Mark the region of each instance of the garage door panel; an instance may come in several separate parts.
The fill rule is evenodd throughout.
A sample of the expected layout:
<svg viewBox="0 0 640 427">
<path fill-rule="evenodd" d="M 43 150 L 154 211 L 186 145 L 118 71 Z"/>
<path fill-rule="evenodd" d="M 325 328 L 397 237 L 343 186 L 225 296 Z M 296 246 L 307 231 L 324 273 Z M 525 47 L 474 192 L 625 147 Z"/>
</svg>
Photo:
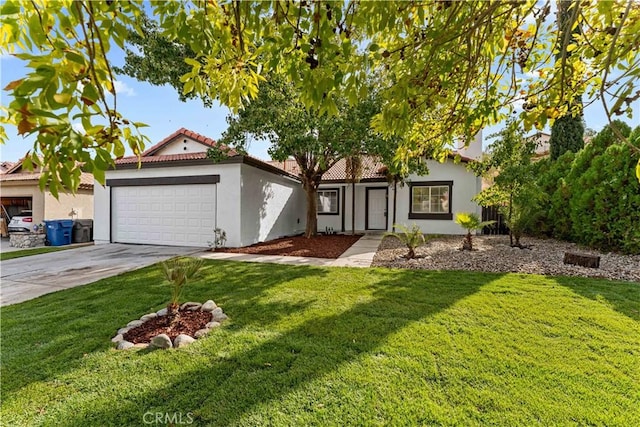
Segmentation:
<svg viewBox="0 0 640 427">
<path fill-rule="evenodd" d="M 187 185 L 143 186 L 130 186 L 116 187 L 112 188 L 113 241 L 123 243 L 194 246 L 206 247 L 212 238 L 215 221 L 215 184 L 191 184 Z"/>
</svg>

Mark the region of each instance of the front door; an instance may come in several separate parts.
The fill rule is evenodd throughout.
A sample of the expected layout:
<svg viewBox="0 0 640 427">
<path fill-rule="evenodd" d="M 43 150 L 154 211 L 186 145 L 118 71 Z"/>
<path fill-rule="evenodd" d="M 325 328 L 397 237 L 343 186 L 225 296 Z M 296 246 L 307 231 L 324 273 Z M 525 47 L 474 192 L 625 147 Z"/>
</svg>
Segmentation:
<svg viewBox="0 0 640 427">
<path fill-rule="evenodd" d="M 387 193 L 388 189 L 386 188 L 366 188 L 366 221 L 365 228 L 368 230 L 387 230 Z"/>
</svg>

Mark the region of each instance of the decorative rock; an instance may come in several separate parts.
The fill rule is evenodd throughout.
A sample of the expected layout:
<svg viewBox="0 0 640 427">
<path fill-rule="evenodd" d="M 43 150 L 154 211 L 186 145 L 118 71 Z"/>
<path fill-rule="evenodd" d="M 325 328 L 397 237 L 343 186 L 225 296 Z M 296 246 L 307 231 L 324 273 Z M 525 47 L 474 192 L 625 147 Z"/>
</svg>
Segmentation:
<svg viewBox="0 0 640 427">
<path fill-rule="evenodd" d="M 145 322 L 141 320 L 134 320 L 130 322 L 125 326 L 132 328 L 142 325 Z"/>
<path fill-rule="evenodd" d="M 125 328 L 120 328 L 117 332 L 117 334 L 121 334 L 123 335 L 131 329 L 131 327 L 123 327 Z"/>
<path fill-rule="evenodd" d="M 173 345 L 176 349 L 177 348 L 183 347 L 188 345 L 195 341 L 196 340 L 192 337 L 188 335 L 184 334 L 179 334 L 174 340 Z"/>
<path fill-rule="evenodd" d="M 220 326 L 220 323 L 216 321 L 213 321 L 208 323 L 204 326 L 208 329 L 212 329 Z"/>
<path fill-rule="evenodd" d="M 201 304 L 196 305 L 198 306 L 189 306 L 187 309 L 187 311 L 195 311 L 193 312 L 200 310 L 201 306 Z"/>
<path fill-rule="evenodd" d="M 145 322 L 154 318 L 158 317 L 157 313 L 153 312 L 155 313 L 150 313 L 145 315 L 140 318 L 141 321 Z"/>
<path fill-rule="evenodd" d="M 167 308 L 163 308 L 156 312 L 157 316 L 163 316 L 167 315 L 168 310 Z"/>
<path fill-rule="evenodd" d="M 135 346 L 133 347 L 140 348 L 144 348 L 142 349 L 149 347 L 149 343 L 138 343 L 133 345 Z"/>
<path fill-rule="evenodd" d="M 192 307 L 197 306 L 196 310 L 200 308 L 202 305 L 201 303 L 195 302 L 184 302 L 180 307 L 181 310 L 185 310 L 189 309 L 190 311 L 190 307 Z"/>
<path fill-rule="evenodd" d="M 124 340 L 123 335 L 121 334 L 117 334 L 116 336 L 111 339 L 111 340 L 113 343 L 117 343 Z"/>
<path fill-rule="evenodd" d="M 151 341 L 150 345 L 157 348 L 166 349 L 174 347 L 168 335 L 164 334 L 159 334 L 151 339 Z"/>
<path fill-rule="evenodd" d="M 212 313 L 212 321 L 219 322 L 221 322 L 228 319 L 227 315 L 223 313 L 222 309 L 218 308 L 216 308 Z"/>
<path fill-rule="evenodd" d="M 213 300 L 208 300 L 202 305 L 201 310 L 211 312 L 218 308 L 217 307 L 217 306 Z M 220 311 L 222 312 L 221 308 Z"/>
<path fill-rule="evenodd" d="M 45 238 L 46 235 L 43 233 L 19 232 L 13 232 L 8 235 L 10 239 L 9 243 L 11 247 L 20 248 L 30 248 L 35 247 L 44 246 Z"/>
<path fill-rule="evenodd" d="M 118 342 L 116 349 L 119 350 L 123 350 L 128 349 L 134 347 L 134 344 L 128 341 L 123 341 L 125 340 Z"/>
<path fill-rule="evenodd" d="M 201 329 L 197 331 L 196 332 L 194 335 L 195 338 L 201 338 L 207 335 L 210 331 L 211 330 L 207 328 L 205 329 Z"/>
</svg>

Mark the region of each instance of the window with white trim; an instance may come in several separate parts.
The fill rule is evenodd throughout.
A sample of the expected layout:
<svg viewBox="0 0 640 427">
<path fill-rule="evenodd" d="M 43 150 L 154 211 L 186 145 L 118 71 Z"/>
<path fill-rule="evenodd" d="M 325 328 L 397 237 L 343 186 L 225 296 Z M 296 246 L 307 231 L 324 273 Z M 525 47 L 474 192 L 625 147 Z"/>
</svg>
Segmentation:
<svg viewBox="0 0 640 427">
<path fill-rule="evenodd" d="M 433 182 L 414 183 L 410 184 L 410 200 L 409 219 L 452 219 L 450 197 L 451 197 L 452 181 L 435 181 Z"/>
<path fill-rule="evenodd" d="M 318 214 L 332 214 L 336 215 L 339 214 L 339 189 L 319 189 L 317 192 L 317 210 Z"/>
</svg>

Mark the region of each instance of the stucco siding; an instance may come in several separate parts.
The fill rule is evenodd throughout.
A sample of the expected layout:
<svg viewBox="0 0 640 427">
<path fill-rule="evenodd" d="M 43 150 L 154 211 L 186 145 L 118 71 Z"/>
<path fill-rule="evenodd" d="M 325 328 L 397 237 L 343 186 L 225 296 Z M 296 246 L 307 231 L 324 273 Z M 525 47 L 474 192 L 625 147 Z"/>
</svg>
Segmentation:
<svg viewBox="0 0 640 427">
<path fill-rule="evenodd" d="M 285 236 L 297 234 L 304 231 L 306 220 L 306 208 L 304 191 L 300 182 L 247 165 L 242 164 L 241 172 L 242 184 L 235 189 L 241 193 L 241 245 L 244 246 Z"/>
<path fill-rule="evenodd" d="M 178 138 L 174 141 L 158 150 L 155 154 L 156 156 L 163 155 L 180 154 L 184 154 L 202 152 L 206 152 L 209 148 L 203 144 L 196 141 L 188 137 L 183 135 Z"/>
<path fill-rule="evenodd" d="M 44 194 L 44 219 L 68 219 L 72 218 L 69 214 L 72 209 L 77 213 L 72 219 L 93 219 L 93 212 L 94 208 L 93 201 L 93 191 L 83 190 L 79 190 L 76 194 L 59 193 L 57 200 L 48 190 Z"/>
<path fill-rule="evenodd" d="M 0 192 L 3 197 L 32 197 L 32 212 L 33 224 L 40 224 L 45 218 L 45 199 L 44 195 L 40 190 L 38 186 L 31 183 L 23 184 L 11 183 L 9 186 L 4 183 L 0 187 Z"/>
</svg>

